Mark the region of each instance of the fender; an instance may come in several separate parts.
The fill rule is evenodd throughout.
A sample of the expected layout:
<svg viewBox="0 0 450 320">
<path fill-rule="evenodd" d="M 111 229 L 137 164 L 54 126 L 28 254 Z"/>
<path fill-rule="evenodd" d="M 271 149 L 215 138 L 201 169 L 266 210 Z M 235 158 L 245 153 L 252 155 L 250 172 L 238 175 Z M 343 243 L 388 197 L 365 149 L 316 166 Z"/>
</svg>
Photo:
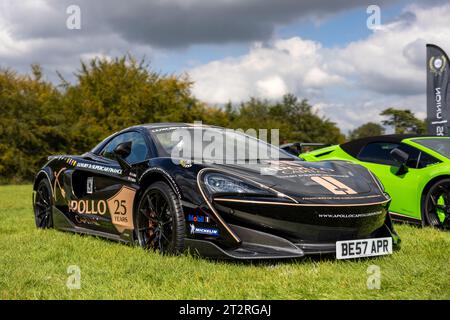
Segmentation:
<svg viewBox="0 0 450 320">
<path fill-rule="evenodd" d="M 159 168 L 150 168 L 145 171 L 144 172 L 139 179 L 139 184 L 141 184 L 142 180 L 147 176 L 152 173 L 159 173 L 163 175 L 166 179 L 166 180 L 170 185 L 177 195 L 180 200 L 182 199 L 181 191 L 180 190 L 177 185 L 175 181 L 169 173 L 163 169 Z"/>
</svg>

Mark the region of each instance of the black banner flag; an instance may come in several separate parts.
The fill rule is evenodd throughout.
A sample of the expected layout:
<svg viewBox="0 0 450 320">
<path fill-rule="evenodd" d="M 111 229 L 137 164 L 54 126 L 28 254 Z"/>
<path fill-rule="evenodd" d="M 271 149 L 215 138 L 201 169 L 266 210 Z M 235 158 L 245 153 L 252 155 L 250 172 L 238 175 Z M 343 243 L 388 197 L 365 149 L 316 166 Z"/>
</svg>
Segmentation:
<svg viewBox="0 0 450 320">
<path fill-rule="evenodd" d="M 446 136 L 450 134 L 450 100 L 449 89 L 450 81 L 449 60 L 447 55 L 440 47 L 427 43 L 427 113 L 428 133 L 432 135 L 442 136 Z"/>
</svg>

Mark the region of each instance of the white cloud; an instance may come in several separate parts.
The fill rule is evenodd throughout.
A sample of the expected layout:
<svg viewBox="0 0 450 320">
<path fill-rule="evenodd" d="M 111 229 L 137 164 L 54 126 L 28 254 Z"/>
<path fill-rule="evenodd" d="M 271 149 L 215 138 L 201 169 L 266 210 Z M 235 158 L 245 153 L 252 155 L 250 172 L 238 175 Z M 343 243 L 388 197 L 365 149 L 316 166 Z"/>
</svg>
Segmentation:
<svg viewBox="0 0 450 320">
<path fill-rule="evenodd" d="M 189 72 L 195 82 L 194 93 L 198 98 L 212 103 L 239 102 L 253 96 L 276 99 L 289 92 L 308 98 L 317 109 L 345 129 L 350 129 L 366 121 L 379 118 L 379 111 L 390 106 L 410 108 L 423 117 L 425 108 L 425 43 L 434 42 L 449 51 L 450 17 L 450 4 L 431 7 L 410 6 L 397 21 L 388 23 L 365 39 L 337 48 L 326 48 L 319 42 L 297 37 L 254 43 L 247 54 L 194 66 Z M 28 72 L 30 63 L 40 63 L 51 80 L 56 80 L 55 69 L 69 78 L 79 66 L 80 59 L 87 59 L 95 56 L 110 57 L 131 53 L 138 57 L 145 56 L 152 61 L 168 52 L 155 47 L 161 46 L 168 48 L 188 46 L 198 43 L 218 44 L 244 42 L 254 39 L 264 41 L 272 37 L 277 26 L 284 26 L 297 19 L 311 17 L 326 17 L 335 12 L 363 6 L 360 1 L 352 0 L 341 2 L 283 0 L 275 7 L 271 1 L 252 1 L 224 0 L 217 4 L 196 0 L 147 1 L 141 0 L 124 3 L 117 0 L 112 3 L 104 1 L 70 0 L 0 0 L 0 67 L 8 66 L 21 72 Z M 82 8 L 82 30 L 67 30 L 65 24 L 67 4 L 79 3 Z M 419 3 L 427 3 L 422 0 L 415 0 Z"/>
<path fill-rule="evenodd" d="M 256 84 L 258 93 L 264 95 L 269 98 L 277 98 L 287 93 L 287 89 L 286 85 L 284 81 L 281 77 L 277 76 L 272 76 L 258 81 L 257 82 Z"/>
<path fill-rule="evenodd" d="M 253 47 L 243 56 L 216 61 L 191 69 L 190 74 L 195 82 L 194 93 L 201 99 L 211 103 L 223 103 L 229 100 L 237 102 L 247 99 L 251 96 L 273 99 L 279 98 L 286 92 L 292 92 L 311 101 L 321 113 L 335 121 L 346 130 L 352 129 L 356 126 L 368 121 L 380 120 L 379 112 L 387 107 L 411 108 L 419 117 L 425 117 L 425 43 L 436 43 L 449 51 L 448 36 L 450 32 L 450 4 L 426 8 L 414 5 L 407 7 L 398 19 L 382 26 L 366 38 L 339 48 L 326 48 L 317 42 L 296 37 L 276 40 L 265 46 L 259 44 Z"/>
<path fill-rule="evenodd" d="M 324 86 L 345 82 L 340 76 L 329 73 L 327 65 L 324 60 L 321 46 L 315 42 L 295 37 L 290 39 L 274 41 L 270 47 L 266 47 L 259 44 L 254 45 L 248 54 L 237 58 L 228 58 L 224 60 L 212 62 L 192 69 L 189 73 L 196 83 L 193 91 L 199 98 L 212 103 L 223 103 L 229 100 L 236 102 L 244 100 L 251 96 L 257 96 L 266 98 L 277 99 L 287 92 L 295 92 L 306 95 L 314 94 Z"/>
</svg>

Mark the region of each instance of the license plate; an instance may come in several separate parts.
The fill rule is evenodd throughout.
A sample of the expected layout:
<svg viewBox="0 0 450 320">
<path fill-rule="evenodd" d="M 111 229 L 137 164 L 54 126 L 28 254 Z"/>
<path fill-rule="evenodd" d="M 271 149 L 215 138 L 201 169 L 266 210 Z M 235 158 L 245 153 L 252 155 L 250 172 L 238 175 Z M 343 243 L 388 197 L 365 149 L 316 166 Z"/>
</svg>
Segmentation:
<svg viewBox="0 0 450 320">
<path fill-rule="evenodd" d="M 346 259 L 377 256 L 392 254 L 392 238 L 388 237 L 386 238 L 382 238 L 366 239 L 356 240 L 340 241 L 336 242 L 336 259 Z"/>
</svg>

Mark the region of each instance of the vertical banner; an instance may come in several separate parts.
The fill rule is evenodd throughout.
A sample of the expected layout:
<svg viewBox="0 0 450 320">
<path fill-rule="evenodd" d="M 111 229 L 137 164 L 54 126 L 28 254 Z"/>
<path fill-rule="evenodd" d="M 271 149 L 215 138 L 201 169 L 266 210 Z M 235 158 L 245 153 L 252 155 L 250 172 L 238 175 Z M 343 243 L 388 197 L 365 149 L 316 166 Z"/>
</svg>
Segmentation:
<svg viewBox="0 0 450 320">
<path fill-rule="evenodd" d="M 449 60 L 447 55 L 440 47 L 431 44 L 427 44 L 427 115 L 428 133 L 432 135 L 443 136 L 447 136 L 450 132 L 449 128 L 450 124 L 450 109 L 449 111 L 450 104 L 449 87 L 450 83 Z"/>
</svg>

